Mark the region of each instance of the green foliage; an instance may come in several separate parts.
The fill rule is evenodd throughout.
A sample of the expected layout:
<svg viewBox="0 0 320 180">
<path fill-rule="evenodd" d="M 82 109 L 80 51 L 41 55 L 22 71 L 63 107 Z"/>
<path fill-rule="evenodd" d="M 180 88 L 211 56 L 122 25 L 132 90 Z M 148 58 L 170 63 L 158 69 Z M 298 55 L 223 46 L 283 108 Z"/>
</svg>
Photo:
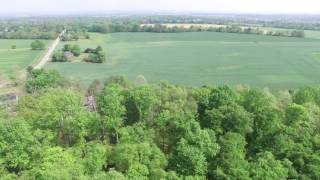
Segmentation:
<svg viewBox="0 0 320 180">
<path fill-rule="evenodd" d="M 64 51 L 80 57 L 81 47 L 92 47 L 93 44 L 104 43 L 94 49 L 89 48 L 84 51 L 88 56 L 85 61 L 99 63 L 106 61 L 106 54 L 102 49 L 108 47 L 110 63 L 89 66 L 85 63 L 60 63 L 57 68 L 67 74 L 82 77 L 90 81 L 95 76 L 101 80 L 92 84 L 87 94 L 72 86 L 61 88 L 63 79 L 56 71 L 28 69 L 26 88 L 29 94 L 19 96 L 19 105 L 13 114 L 0 112 L 0 179 L 111 179 L 167 179 L 171 180 L 240 179 L 320 179 L 320 89 L 311 87 L 291 91 L 281 98 L 261 89 L 239 88 L 235 89 L 228 86 L 207 87 L 198 87 L 205 83 L 250 84 L 262 87 L 267 85 L 272 88 L 287 87 L 296 87 L 304 83 L 318 82 L 318 57 L 315 53 L 319 48 L 318 39 L 308 38 L 265 37 L 259 35 L 303 37 L 305 33 L 301 30 L 290 31 L 270 30 L 265 33 L 260 30 L 249 27 L 245 28 L 235 25 L 219 27 L 203 28 L 194 25 L 189 28 L 169 27 L 159 24 L 163 22 L 207 23 L 226 22 L 220 19 L 216 20 L 200 17 L 190 20 L 179 17 L 162 17 L 164 21 L 157 17 L 143 17 L 144 21 L 135 17 L 127 17 L 120 20 L 107 22 L 102 18 L 96 18 L 94 24 L 80 18 L 55 18 L 60 23 L 44 23 L 33 20 L 29 23 L 4 20 L 0 21 L 0 38 L 30 38 L 53 39 L 64 27 L 69 30 L 60 38 L 64 41 L 90 38 L 86 31 L 107 33 L 112 32 L 157 32 L 155 33 L 137 33 L 91 34 L 92 40 L 81 40 L 75 45 L 66 44 L 62 51 L 54 54 L 53 61 L 66 61 Z M 9 60 L 0 62 L 0 68 L 10 72 L 16 66 L 24 68 L 39 55 L 38 51 L 25 52 L 31 41 L 12 41 L 0 40 L 0 56 Z M 104 83 L 101 79 L 114 74 L 128 74 L 131 80 L 140 73 L 155 83 L 163 78 L 179 84 L 197 85 L 197 87 L 186 87 L 173 85 L 163 82 L 158 85 L 135 85 L 124 77 L 111 77 Z M 270 22 L 282 27 L 302 29 L 311 27 L 306 23 L 290 24 Z M 44 44 L 38 40 L 31 44 L 32 50 L 45 49 Z M 84 107 L 88 95 L 92 100 L 93 109 Z M 8 45 L 16 44 L 21 49 L 8 51 Z M 139 22 L 157 23 L 153 26 L 141 26 Z M 250 20 L 242 20 L 249 24 L 256 24 Z M 310 69 L 300 64 L 312 64 Z M 190 33 L 199 31 L 215 31 L 203 33 Z M 304 58 L 305 54 L 313 54 L 308 58 Z M 269 67 L 261 70 L 260 66 Z M 261 57 L 259 63 L 256 57 Z M 186 31 L 191 32 L 177 34 Z"/>
<path fill-rule="evenodd" d="M 245 158 L 246 152 L 245 145 L 246 147 L 246 142 L 244 138 L 244 137 L 237 133 L 232 133 L 230 132 L 221 137 L 220 142 L 221 149 L 214 163 L 216 168 L 214 172 L 214 175 L 216 179 L 250 179 L 249 172 L 249 164 L 247 160 Z"/>
<path fill-rule="evenodd" d="M 90 48 L 86 48 L 84 52 L 85 53 L 97 53 L 103 51 L 103 48 L 100 46 L 96 46 L 98 47 L 94 49 Z"/>
<path fill-rule="evenodd" d="M 136 23 L 119 23 L 105 24 L 93 25 L 87 29 L 89 30 L 87 31 L 92 32 L 108 33 L 115 32 L 142 32 L 165 33 L 171 33 L 194 32 L 202 32 L 200 31 L 217 32 L 251 34 L 271 36 L 295 37 L 302 38 L 304 37 L 304 31 L 302 30 L 285 31 L 285 30 L 279 31 L 281 30 L 271 30 L 265 31 L 256 27 L 253 28 L 249 26 L 247 27 L 241 27 L 237 25 L 222 25 L 214 26 L 216 25 L 211 23 L 209 24 L 205 24 L 209 26 L 203 26 L 195 24 L 195 25 L 185 26 L 178 24 L 174 26 L 169 26 L 175 20 L 171 20 L 169 25 L 166 24 L 154 23 L 156 24 L 144 24 L 140 25 Z M 179 20 L 180 23 L 185 20 Z M 158 18 L 155 22 L 159 22 Z M 199 19 L 195 20 L 199 22 Z M 192 21 L 191 24 L 194 24 Z M 221 22 L 218 23 L 221 24 Z"/>
<path fill-rule="evenodd" d="M 61 40 L 64 41 L 77 41 L 79 39 L 79 35 L 80 33 L 72 31 L 68 30 L 70 31 L 68 31 L 61 36 Z"/>
<path fill-rule="evenodd" d="M 225 105 L 229 105 L 235 103 L 238 99 L 237 95 L 233 89 L 227 86 L 220 86 L 216 88 L 213 88 L 210 93 L 209 100 L 209 105 L 208 103 L 209 108 L 216 108 Z"/>
<path fill-rule="evenodd" d="M 294 124 L 298 122 L 302 122 L 308 118 L 308 114 L 306 110 L 303 106 L 295 104 L 290 104 L 286 110 L 286 124 Z"/>
<path fill-rule="evenodd" d="M 118 136 L 117 132 L 122 125 L 126 110 L 124 104 L 124 96 L 122 87 L 118 85 L 109 85 L 111 86 L 106 86 L 105 88 L 100 94 L 97 99 L 98 111 L 102 117 L 101 116 L 101 120 L 97 122 L 97 127 L 100 131 L 100 138 L 105 138 L 106 134 L 106 133 L 111 131 L 115 133 L 116 139 L 117 142 L 118 140 Z"/>
<path fill-rule="evenodd" d="M 83 152 L 84 152 L 83 163 L 85 171 L 87 174 L 92 175 L 97 174 L 102 171 L 103 168 L 107 161 L 108 149 L 105 145 L 98 143 L 100 142 L 94 143 L 96 142 L 91 142 L 87 144 L 86 144 L 84 149 Z"/>
<path fill-rule="evenodd" d="M 99 180 L 103 179 L 106 180 L 127 180 L 127 178 L 121 173 L 113 170 L 111 171 L 110 171 L 106 173 L 102 176 L 96 179 Z"/>
<path fill-rule="evenodd" d="M 36 40 L 35 41 L 30 44 L 32 45 L 30 45 L 32 50 L 44 50 L 45 46 L 45 45 L 42 41 Z"/>
<path fill-rule="evenodd" d="M 85 53 L 89 53 L 87 57 L 85 57 L 84 61 L 88 62 L 97 63 L 102 63 L 106 61 L 106 57 L 105 54 L 106 54 L 103 50 L 101 46 L 99 46 L 95 49 L 88 48 L 83 52 Z"/>
<path fill-rule="evenodd" d="M 287 179 L 288 177 L 288 170 L 283 164 L 281 161 L 275 159 L 275 158 L 271 152 L 265 152 L 258 155 L 258 159 L 254 162 L 251 164 L 250 173 L 251 171 L 251 176 L 253 179 L 262 180 L 266 180 L 283 179 Z"/>
<path fill-rule="evenodd" d="M 216 142 L 214 131 L 207 129 L 201 129 L 198 123 L 192 121 L 189 125 L 187 124 L 185 128 L 183 138 L 180 139 L 173 154 L 170 167 L 177 172 L 182 175 L 193 175 L 191 176 L 197 175 L 201 176 L 205 176 L 208 170 L 208 166 L 207 164 L 210 158 L 211 159 L 216 155 L 219 150 L 219 146 Z"/>
<path fill-rule="evenodd" d="M 81 52 L 81 49 L 79 45 L 77 45 L 65 44 L 62 50 L 64 52 L 70 52 L 75 56 L 77 57 L 80 56 Z"/>
<path fill-rule="evenodd" d="M 105 86 L 107 86 L 111 84 L 116 84 L 125 88 L 132 88 L 133 85 L 131 81 L 125 76 L 111 76 L 104 82 Z"/>
<path fill-rule="evenodd" d="M 56 51 L 52 56 L 52 62 L 66 62 L 67 60 L 67 59 L 64 55 L 64 53 L 60 51 Z"/>
<path fill-rule="evenodd" d="M 151 86 L 147 85 L 143 86 L 141 86 L 136 88 L 133 90 L 128 92 L 126 105 L 127 107 L 127 124 L 132 124 L 136 122 L 143 121 L 147 122 L 151 117 L 152 119 L 152 111 L 155 105 L 157 104 L 158 100 L 156 96 L 155 92 Z"/>
<path fill-rule="evenodd" d="M 65 44 L 62 50 L 56 51 L 52 56 L 52 62 L 63 62 L 70 61 L 75 55 L 75 57 L 79 57 L 81 53 L 81 49 L 79 45 L 77 45 Z"/>
<path fill-rule="evenodd" d="M 86 63 L 87 62 L 98 63 L 102 63 L 106 61 L 105 53 L 103 52 L 97 52 L 99 53 L 89 54 L 89 56 L 85 58 Z"/>
<path fill-rule="evenodd" d="M 26 85 L 26 89 L 28 93 L 35 93 L 46 88 L 55 87 L 56 87 L 61 83 L 62 79 L 62 78 L 58 72 L 54 70 L 46 70 L 40 69 L 42 70 L 32 70 L 28 75 Z"/>
<path fill-rule="evenodd" d="M 249 144 L 250 148 L 249 146 L 249 152 L 254 154 L 261 152 L 261 150 L 272 146 L 272 142 L 274 142 L 275 133 L 279 131 L 282 124 L 280 117 L 280 111 L 276 106 L 273 100 L 271 95 L 261 90 L 255 89 L 250 90 L 245 90 L 243 93 L 242 101 L 241 103 L 247 112 L 253 114 L 253 132 L 249 136 L 249 141 L 254 144 Z"/>
<path fill-rule="evenodd" d="M 253 130 L 253 119 L 251 114 L 247 112 L 244 108 L 238 105 L 231 105 L 227 106 L 222 106 L 217 109 L 213 109 L 209 111 L 206 111 L 206 116 L 203 121 L 203 127 L 212 129 L 217 133 L 221 133 L 223 134 L 230 131 L 238 133 L 245 136 L 247 134 L 252 132 Z"/>
<path fill-rule="evenodd" d="M 35 129 L 47 130 L 51 132 L 55 135 L 57 143 L 64 145 L 71 145 L 79 141 L 87 132 L 85 128 L 87 125 L 90 118 L 83 105 L 83 97 L 78 93 L 70 90 L 58 89 L 51 89 L 46 92 L 39 98 L 35 100 L 33 105 L 23 110 L 32 113 L 29 120 L 32 124 Z"/>
<path fill-rule="evenodd" d="M 25 178 L 28 179 L 52 180 L 57 179 L 65 180 L 74 179 L 81 179 L 82 176 L 83 178 L 83 169 L 79 163 L 78 163 L 76 158 L 73 155 L 59 147 L 54 147 L 49 149 L 44 152 L 42 161 L 38 164 L 33 167 L 30 171 L 25 174 Z"/>
<path fill-rule="evenodd" d="M 14 19 L 9 20 L 9 19 L 5 20 L 1 20 L 0 25 L 0 39 L 20 39 L 18 40 L 32 39 L 36 40 L 37 39 L 55 39 L 62 30 L 64 25 L 61 24 L 61 22 L 55 21 L 57 22 L 51 21 L 51 23 L 43 23 L 45 22 L 38 19 L 38 20 L 33 19 L 33 20 L 29 19 L 20 18 L 13 20 Z M 48 20 L 48 17 L 44 19 Z"/>
<path fill-rule="evenodd" d="M 292 37 L 296 37 L 301 38 L 305 37 L 305 32 L 300 30 L 295 30 L 291 32 L 290 36 Z"/>
<path fill-rule="evenodd" d="M 174 167 L 172 169 L 176 171 L 180 174 L 187 175 L 204 175 L 206 174 L 208 170 L 208 166 L 207 161 L 205 156 L 198 147 L 188 145 L 188 143 L 183 139 L 181 139 L 177 146 L 176 152 L 174 155 L 172 162 Z"/>
<path fill-rule="evenodd" d="M 118 118 L 122 119 L 125 113 L 124 100 L 124 92 L 122 87 L 118 85 L 113 84 L 113 85 L 106 86 L 105 88 L 100 94 L 98 98 L 97 102 L 99 109 L 99 113 L 102 115 L 112 118 Z"/>
<path fill-rule="evenodd" d="M 291 101 L 283 102 L 282 98 L 260 89 L 234 89 L 228 86 L 187 88 L 163 82 L 158 85 L 135 85 L 122 76 L 109 78 L 106 82 L 95 82 L 86 95 L 91 97 L 94 110 L 90 112 L 85 106 L 85 93 L 71 88 L 42 88 L 39 92 L 20 97 L 16 115 L 13 117 L 7 113 L 0 111 L 0 179 L 153 179 L 170 179 L 174 180 L 189 179 L 320 179 L 320 163 L 319 153 L 320 141 L 320 108 L 317 102 L 318 87 L 298 90 L 286 95 Z M 30 71 L 30 76 L 36 75 L 49 72 L 42 70 Z"/>
<path fill-rule="evenodd" d="M 301 89 L 300 90 L 294 93 L 293 97 L 293 101 L 297 104 L 301 104 L 311 103 L 315 103 L 319 105 L 320 105 L 320 99 L 319 101 L 320 93 L 320 89 L 318 88 L 314 88 L 309 87 Z"/>
<path fill-rule="evenodd" d="M 15 174 L 14 173 L 10 173 L 4 169 L 1 168 L 0 171 L 0 179 L 5 180 L 14 180 L 18 179 L 18 176 Z"/>
<path fill-rule="evenodd" d="M 32 145 L 34 144 L 33 139 L 31 128 L 24 120 L 20 119 L 0 119 L 0 166 L 4 167 L 12 172 L 19 172 L 29 167 L 31 159 Z"/>
<path fill-rule="evenodd" d="M 112 162 L 116 164 L 116 170 L 123 173 L 127 173 L 130 178 L 137 177 L 141 178 L 145 178 L 151 174 L 155 170 L 159 169 L 163 169 L 166 167 L 167 161 L 163 153 L 155 145 L 148 143 L 120 143 L 115 149 L 111 156 Z"/>
</svg>

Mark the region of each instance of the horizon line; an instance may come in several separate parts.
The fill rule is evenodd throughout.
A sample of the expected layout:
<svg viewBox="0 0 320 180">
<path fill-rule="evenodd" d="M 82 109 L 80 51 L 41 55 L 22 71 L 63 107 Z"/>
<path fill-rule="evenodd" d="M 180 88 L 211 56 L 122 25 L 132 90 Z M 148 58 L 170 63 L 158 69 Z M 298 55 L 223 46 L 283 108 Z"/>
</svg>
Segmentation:
<svg viewBox="0 0 320 180">
<path fill-rule="evenodd" d="M 195 15 L 305 15 L 303 16 L 313 15 L 315 16 L 320 15 L 320 13 L 302 13 L 296 12 L 298 13 L 278 12 L 235 12 L 229 11 L 221 12 L 203 11 L 199 11 L 177 10 L 112 10 L 114 11 L 107 10 L 109 11 L 87 11 L 57 12 L 4 12 L 0 12 L 0 17 L 17 17 L 22 16 L 20 17 L 31 16 L 67 16 L 72 15 L 70 16 L 75 16 L 104 15 L 157 15 L 161 15 L 164 13 L 175 15 L 186 15 L 186 14 L 190 15 L 194 14 Z"/>
</svg>

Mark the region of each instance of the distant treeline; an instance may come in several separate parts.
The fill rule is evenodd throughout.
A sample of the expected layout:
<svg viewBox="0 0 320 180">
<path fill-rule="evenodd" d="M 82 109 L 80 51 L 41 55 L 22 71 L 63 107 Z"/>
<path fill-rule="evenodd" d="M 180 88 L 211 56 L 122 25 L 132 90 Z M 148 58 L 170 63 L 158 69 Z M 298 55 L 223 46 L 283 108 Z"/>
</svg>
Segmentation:
<svg viewBox="0 0 320 180">
<path fill-rule="evenodd" d="M 0 21 L 0 39 L 55 39 L 58 35 L 63 29 L 64 28 L 62 24 L 57 24 L 49 21 L 47 22 L 29 21 L 25 22 L 21 21 L 17 21 L 11 20 L 13 21 L 6 20 L 8 21 Z"/>
<path fill-rule="evenodd" d="M 55 39 L 57 37 L 58 33 L 56 32 L 30 32 L 22 31 L 18 31 L 16 32 L 0 32 L 0 39 Z"/>
<path fill-rule="evenodd" d="M 159 24 L 132 24 L 126 24 L 95 24 L 88 27 L 89 32 L 109 33 L 118 32 L 144 32 L 165 33 L 169 33 L 192 32 L 199 32 L 203 31 L 214 32 L 239 33 L 246 34 L 251 34 L 264 35 L 273 36 L 294 37 L 298 37 L 300 38 L 305 36 L 304 31 L 302 30 L 293 30 L 289 31 L 289 30 L 285 31 L 265 30 L 257 28 L 247 27 L 241 27 L 236 25 L 216 26 L 218 27 L 211 26 L 203 27 L 198 24 L 187 26 L 178 25 L 174 26 L 171 26 Z"/>
<path fill-rule="evenodd" d="M 223 26 L 215 27 L 209 27 L 205 28 L 196 25 L 188 27 L 177 26 L 169 27 L 165 25 L 158 24 L 152 25 L 128 24 L 123 24 L 116 23 L 112 24 L 104 24 L 96 25 L 98 24 L 91 25 L 87 28 L 87 32 L 111 33 L 116 32 L 143 32 L 166 33 L 196 32 L 206 31 L 211 32 L 241 33 L 246 34 L 253 34 L 274 36 L 295 37 L 304 37 L 304 30 L 282 31 L 276 31 L 268 30 L 268 31 L 257 28 L 246 27 L 244 28 L 235 25 L 222 27 Z M 58 29 L 50 31 L 42 31 L 44 29 L 34 28 L 30 30 L 28 29 L 17 29 L 19 30 L 12 29 L 8 29 L 4 32 L 0 32 L 0 39 L 55 39 L 58 35 Z M 62 41 L 70 41 L 77 40 L 80 38 L 84 38 L 89 39 L 90 37 L 86 32 L 77 30 L 71 30 L 62 37 Z"/>
<path fill-rule="evenodd" d="M 176 15 L 169 15 L 147 16 L 143 17 L 143 23 L 148 24 L 166 23 L 179 24 L 215 24 L 226 25 L 235 24 L 241 26 L 256 25 L 260 25 L 263 27 L 269 27 L 289 29 L 310 30 L 320 30 L 320 15 L 262 15 L 228 14 L 205 14 L 203 15 L 186 15 L 182 16 Z M 131 18 L 134 19 L 134 17 Z"/>
<path fill-rule="evenodd" d="M 111 16 L 89 17 L 54 17 L 18 18 L 0 19 L 0 39 L 54 39 L 64 29 L 68 29 L 70 33 L 65 34 L 63 40 L 69 41 L 81 38 L 89 38 L 88 32 L 98 32 L 102 33 L 119 32 L 186 32 L 203 31 L 226 32 L 236 33 L 259 34 L 270 35 L 274 36 L 303 37 L 303 30 L 320 30 L 320 16 L 261 16 L 239 15 L 205 15 L 201 16 L 195 15 L 145 15 L 135 16 L 124 15 L 122 16 Z M 189 28 L 173 27 L 168 27 L 162 26 L 159 24 L 193 24 L 214 25 L 210 28 L 201 28 L 194 26 Z M 289 29 L 287 31 L 264 31 L 262 27 L 269 27 Z M 155 27 L 146 26 L 142 26 L 145 24 L 155 24 Z M 218 24 L 221 27 L 213 27 Z M 291 31 L 296 28 L 299 31 Z M 261 27 L 261 29 L 254 27 Z"/>
</svg>

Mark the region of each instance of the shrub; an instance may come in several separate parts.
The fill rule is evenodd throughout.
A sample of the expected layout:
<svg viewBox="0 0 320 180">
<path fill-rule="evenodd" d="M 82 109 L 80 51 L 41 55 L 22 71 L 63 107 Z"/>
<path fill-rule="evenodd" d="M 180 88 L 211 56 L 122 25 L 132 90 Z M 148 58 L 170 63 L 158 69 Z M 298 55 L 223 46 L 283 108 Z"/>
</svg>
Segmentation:
<svg viewBox="0 0 320 180">
<path fill-rule="evenodd" d="M 67 58 L 65 58 L 64 53 L 65 52 L 57 51 L 53 54 L 52 58 L 52 62 L 66 62 L 67 60 Z"/>
<path fill-rule="evenodd" d="M 83 52 L 85 53 L 89 53 L 89 54 L 85 59 L 84 57 L 84 61 L 88 62 L 97 63 L 102 63 L 106 61 L 105 53 L 100 45 L 96 49 L 88 48 Z"/>
<path fill-rule="evenodd" d="M 31 43 L 31 49 L 34 50 L 43 50 L 45 48 L 45 44 L 42 42 L 38 40 L 35 40 L 35 41 Z"/>
<path fill-rule="evenodd" d="M 106 61 L 106 58 L 103 52 L 100 52 L 96 53 L 91 53 L 88 55 L 89 56 L 85 58 L 84 61 L 88 62 L 97 63 L 102 63 Z"/>
<path fill-rule="evenodd" d="M 79 45 L 77 45 L 65 44 L 63 49 L 61 50 L 65 52 L 66 52 L 68 51 L 72 53 L 73 55 L 77 57 L 80 56 L 81 52 L 81 49 Z"/>
<path fill-rule="evenodd" d="M 32 70 L 28 75 L 26 85 L 26 89 L 28 93 L 34 93 L 42 89 L 48 88 L 51 87 L 56 87 L 61 83 L 63 79 L 57 71 L 53 70 L 47 71 L 42 69 L 40 70 Z"/>
</svg>

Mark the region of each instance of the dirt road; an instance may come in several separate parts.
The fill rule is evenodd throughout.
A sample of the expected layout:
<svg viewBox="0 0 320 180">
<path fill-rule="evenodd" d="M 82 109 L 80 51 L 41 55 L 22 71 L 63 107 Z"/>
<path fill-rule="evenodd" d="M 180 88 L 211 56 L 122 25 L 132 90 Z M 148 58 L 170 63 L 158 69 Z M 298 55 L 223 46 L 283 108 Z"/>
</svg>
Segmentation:
<svg viewBox="0 0 320 180">
<path fill-rule="evenodd" d="M 51 56 L 58 45 L 61 39 L 60 38 L 65 32 L 67 30 L 63 30 L 54 42 L 51 44 L 46 53 L 38 62 L 34 67 L 34 69 L 39 69 L 43 68 L 45 64 L 49 61 Z"/>
</svg>

